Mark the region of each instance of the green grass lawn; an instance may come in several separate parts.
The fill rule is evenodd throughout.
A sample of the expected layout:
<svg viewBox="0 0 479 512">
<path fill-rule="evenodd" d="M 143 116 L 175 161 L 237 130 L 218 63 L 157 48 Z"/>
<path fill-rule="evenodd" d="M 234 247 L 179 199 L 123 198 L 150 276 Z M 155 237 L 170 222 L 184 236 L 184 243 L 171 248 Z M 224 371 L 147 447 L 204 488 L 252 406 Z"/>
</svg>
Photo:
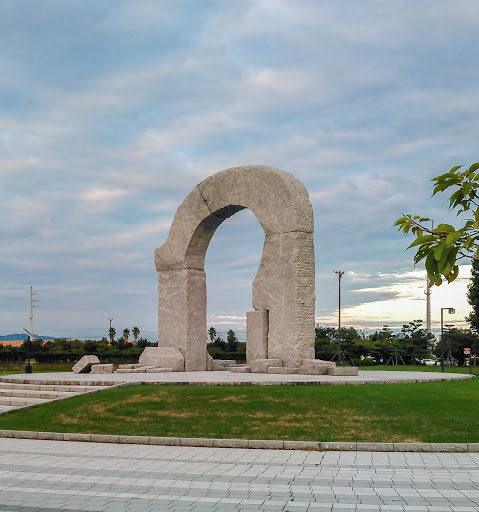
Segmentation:
<svg viewBox="0 0 479 512">
<path fill-rule="evenodd" d="M 32 371 L 35 373 L 65 372 L 71 372 L 72 370 L 73 363 L 38 363 L 33 360 L 31 361 Z M 17 374 L 24 373 L 24 369 L 27 362 L 19 364 L 10 363 L 8 364 L 0 364 L 0 375 Z"/>
<path fill-rule="evenodd" d="M 269 439 L 329 441 L 408 442 L 479 442 L 479 378 L 466 381 L 406 384 L 344 386 L 206 386 L 148 385 L 129 387 L 87 395 L 8 414 L 0 417 L 0 428 L 5 429 L 157 436 Z"/>
<path fill-rule="evenodd" d="M 437 372 L 441 372 L 441 366 L 435 366 L 429 367 L 418 365 L 376 365 L 372 366 L 363 366 L 359 367 L 359 370 L 374 371 L 414 371 Z M 469 367 L 455 367 L 445 366 L 444 369 L 445 373 L 460 373 L 469 374 Z M 473 375 L 479 375 L 479 366 L 472 366 L 471 369 Z"/>
</svg>

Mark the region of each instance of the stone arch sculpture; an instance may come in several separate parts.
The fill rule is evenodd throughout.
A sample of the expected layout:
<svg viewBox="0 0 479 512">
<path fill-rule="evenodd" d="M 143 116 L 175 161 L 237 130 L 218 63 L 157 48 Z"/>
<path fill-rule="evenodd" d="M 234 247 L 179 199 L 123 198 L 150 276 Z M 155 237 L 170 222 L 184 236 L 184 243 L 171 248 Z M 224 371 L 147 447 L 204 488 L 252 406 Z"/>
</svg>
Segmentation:
<svg viewBox="0 0 479 512">
<path fill-rule="evenodd" d="M 290 173 L 272 167 L 252 165 L 228 169 L 214 174 L 197 185 L 177 209 L 166 243 L 154 252 L 159 282 L 159 306 L 158 347 L 176 347 L 183 354 L 185 371 L 207 370 L 206 333 L 206 279 L 204 264 L 207 249 L 214 232 L 222 222 L 244 208 L 248 208 L 255 214 L 265 233 L 263 253 L 258 272 L 253 282 L 252 299 L 254 311 L 247 313 L 247 362 L 268 359 L 280 359 L 284 367 L 297 368 L 307 359 L 314 359 L 315 295 L 314 291 L 315 271 L 313 237 L 314 225 L 312 208 L 306 188 Z"/>
</svg>

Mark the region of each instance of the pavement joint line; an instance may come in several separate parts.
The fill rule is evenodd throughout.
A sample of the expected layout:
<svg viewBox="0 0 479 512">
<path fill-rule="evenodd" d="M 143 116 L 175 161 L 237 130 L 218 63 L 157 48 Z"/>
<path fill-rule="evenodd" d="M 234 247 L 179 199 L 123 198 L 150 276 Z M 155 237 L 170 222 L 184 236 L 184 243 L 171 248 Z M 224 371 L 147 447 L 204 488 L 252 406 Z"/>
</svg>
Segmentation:
<svg viewBox="0 0 479 512">
<path fill-rule="evenodd" d="M 43 440 L 125 444 L 197 447 L 259 449 L 290 450 L 317 451 L 379 452 L 438 453 L 479 453 L 479 443 L 392 443 L 382 442 L 378 443 L 364 442 L 328 442 L 280 440 L 195 438 L 144 436 L 135 436 L 96 434 L 26 431 L 9 430 L 0 430 L 0 438 L 32 439 Z"/>
</svg>

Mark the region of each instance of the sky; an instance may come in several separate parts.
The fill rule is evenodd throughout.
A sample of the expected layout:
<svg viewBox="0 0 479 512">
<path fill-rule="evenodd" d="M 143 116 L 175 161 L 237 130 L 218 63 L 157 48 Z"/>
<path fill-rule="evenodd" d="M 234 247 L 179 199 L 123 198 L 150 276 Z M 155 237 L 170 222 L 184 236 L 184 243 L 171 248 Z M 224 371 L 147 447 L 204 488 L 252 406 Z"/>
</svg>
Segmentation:
<svg viewBox="0 0 479 512">
<path fill-rule="evenodd" d="M 426 319 L 424 269 L 413 265 L 413 250 L 405 251 L 410 241 L 392 225 L 404 213 L 416 213 L 451 222 L 445 197 L 431 198 L 431 179 L 456 165 L 477 162 L 479 133 L 479 49 L 477 42 L 479 11 L 476 0 L 385 1 L 279 0 L 221 2 L 212 0 L 196 1 L 4 0 L 0 6 L 0 336 L 29 327 L 30 285 L 35 291 L 34 333 L 93 339 L 107 335 L 110 317 L 117 332 L 136 325 L 151 342 L 157 339 L 157 279 L 153 251 L 165 242 L 176 209 L 197 183 L 222 169 L 251 164 L 271 165 L 292 173 L 308 188 L 315 218 L 316 286 L 316 321 L 322 325 L 336 325 L 338 313 L 338 284 L 333 269 L 346 271 L 341 284 L 342 324 L 373 332 L 386 324 L 395 329 L 414 319 Z M 251 309 L 251 284 L 260 263 L 264 234 L 254 215 L 245 209 L 220 225 L 207 252 L 208 324 L 224 332 L 232 327 L 244 339 L 245 312 Z M 457 282 L 432 290 L 432 322 L 437 333 L 441 307 L 456 307 L 456 314 L 447 316 L 448 322 L 463 328 L 468 310 L 466 291 L 471 267 L 463 265 Z"/>
</svg>

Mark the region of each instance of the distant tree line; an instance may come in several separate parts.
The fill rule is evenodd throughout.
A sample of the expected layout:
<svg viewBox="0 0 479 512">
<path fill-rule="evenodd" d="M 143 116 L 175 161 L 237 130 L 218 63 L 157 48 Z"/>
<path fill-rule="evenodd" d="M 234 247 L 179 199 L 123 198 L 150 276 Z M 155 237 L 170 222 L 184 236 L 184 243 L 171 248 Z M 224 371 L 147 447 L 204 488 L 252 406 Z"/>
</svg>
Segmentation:
<svg viewBox="0 0 479 512">
<path fill-rule="evenodd" d="M 85 355 L 97 355 L 102 363 L 137 363 L 138 359 L 145 347 L 157 345 L 142 338 L 138 339 L 136 344 L 126 341 L 122 338 L 111 343 L 105 338 L 100 341 L 89 340 L 85 341 L 60 339 L 52 341 L 33 340 L 31 342 L 27 340 L 19 347 L 6 346 L 0 345 L 0 362 L 5 363 L 22 363 L 27 357 L 29 351 L 30 357 L 40 363 L 66 363 L 71 362 L 72 364 Z"/>
</svg>

